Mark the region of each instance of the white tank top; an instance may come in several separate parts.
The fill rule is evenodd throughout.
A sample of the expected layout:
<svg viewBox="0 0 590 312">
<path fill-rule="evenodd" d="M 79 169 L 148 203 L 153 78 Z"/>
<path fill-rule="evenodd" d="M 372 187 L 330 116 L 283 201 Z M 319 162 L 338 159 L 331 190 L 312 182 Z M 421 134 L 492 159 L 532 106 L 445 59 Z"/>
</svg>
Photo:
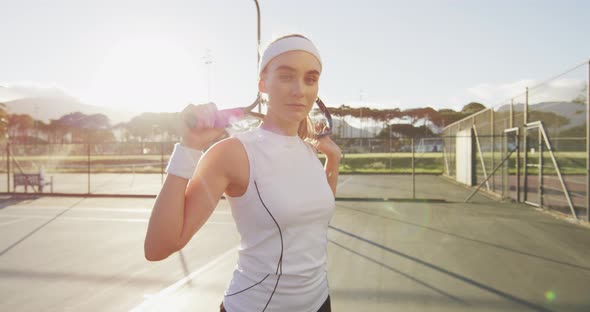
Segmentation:
<svg viewBox="0 0 590 312">
<path fill-rule="evenodd" d="M 244 146 L 248 156 L 250 173 L 247 190 L 242 196 L 234 197 L 227 196 L 241 239 L 238 262 L 224 298 L 224 307 L 229 312 L 279 311 L 284 312 L 316 312 L 328 297 L 327 264 L 327 231 L 335 206 L 335 200 L 321 164 L 312 148 L 297 136 L 284 136 L 258 128 L 235 136 Z"/>
</svg>

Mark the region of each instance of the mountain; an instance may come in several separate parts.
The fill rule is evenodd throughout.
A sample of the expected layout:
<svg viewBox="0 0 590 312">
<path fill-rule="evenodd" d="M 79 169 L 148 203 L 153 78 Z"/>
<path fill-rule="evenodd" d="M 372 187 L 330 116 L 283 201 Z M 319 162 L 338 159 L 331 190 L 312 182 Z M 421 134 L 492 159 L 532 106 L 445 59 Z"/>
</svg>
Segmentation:
<svg viewBox="0 0 590 312">
<path fill-rule="evenodd" d="M 534 111 L 550 113 L 565 117 L 569 120 L 569 124 L 564 125 L 562 130 L 584 125 L 586 121 L 585 104 L 583 104 L 572 102 L 562 102 L 555 101 L 551 102 L 544 102 L 532 104 L 529 105 L 529 114 Z M 524 105 L 518 105 L 514 104 L 514 110 L 521 113 L 524 109 Z M 498 111 L 509 111 L 511 105 L 503 105 L 496 110 Z"/>
<path fill-rule="evenodd" d="M 139 113 L 117 110 L 84 104 L 80 102 L 77 98 L 70 96 L 63 92 L 53 90 L 53 92 L 47 92 L 43 94 L 32 94 L 32 96 L 23 95 L 24 97 L 4 102 L 10 114 L 27 114 L 31 116 L 35 119 L 47 122 L 51 119 L 58 119 L 67 114 L 75 112 L 80 112 L 88 115 L 100 113 L 106 115 L 109 119 L 112 125 L 122 122 L 126 122 Z"/>
</svg>

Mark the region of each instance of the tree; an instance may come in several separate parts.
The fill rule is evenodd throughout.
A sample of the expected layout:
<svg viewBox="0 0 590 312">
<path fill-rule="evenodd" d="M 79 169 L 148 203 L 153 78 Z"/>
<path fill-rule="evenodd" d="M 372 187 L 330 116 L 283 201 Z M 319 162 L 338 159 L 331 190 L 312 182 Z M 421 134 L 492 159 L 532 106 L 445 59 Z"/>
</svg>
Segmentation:
<svg viewBox="0 0 590 312">
<path fill-rule="evenodd" d="M 91 129 L 106 129 L 110 128 L 110 121 L 108 117 L 106 115 L 102 114 L 94 114 L 86 116 L 82 120 L 83 123 L 82 128 Z"/>
<path fill-rule="evenodd" d="M 423 120 L 431 120 L 434 118 L 435 120 L 438 115 L 438 112 L 432 108 L 430 107 L 427 107 L 423 108 L 418 108 L 405 110 L 403 113 L 404 116 L 410 118 L 412 126 L 413 125 L 415 125 L 418 121 Z"/>
<path fill-rule="evenodd" d="M 63 142 L 63 137 L 69 133 L 72 135 L 72 142 L 80 143 L 87 142 L 91 139 L 95 143 L 99 142 L 112 141 L 115 139 L 110 126 L 110 121 L 106 115 L 102 114 L 95 114 L 89 115 L 79 112 L 74 112 L 60 117 L 57 121 L 52 120 L 49 126 L 50 129 L 59 133 L 58 135 Z"/>
<path fill-rule="evenodd" d="M 0 141 L 4 141 L 7 137 L 8 135 L 9 119 L 9 115 L 7 111 L 7 108 L 4 103 L 0 103 Z"/>
<path fill-rule="evenodd" d="M 388 126 L 381 131 L 378 136 L 379 138 L 388 139 L 390 135 L 394 137 L 399 138 L 425 137 L 434 136 L 434 134 L 428 127 L 424 125 L 417 127 L 411 124 L 395 124 Z"/>
<path fill-rule="evenodd" d="M 534 121 L 538 120 L 542 121 L 545 128 L 553 134 L 564 126 L 568 125 L 571 121 L 566 117 L 552 112 L 536 111 L 529 111 L 529 120 Z"/>
<path fill-rule="evenodd" d="M 487 108 L 482 104 L 477 102 L 471 102 L 467 104 L 462 108 L 461 113 L 468 115 L 470 115 L 478 112 Z"/>
<path fill-rule="evenodd" d="M 64 136 L 67 134 L 68 128 L 65 124 L 59 120 L 57 120 L 51 119 L 48 125 L 47 126 L 47 130 L 50 142 L 62 144 L 66 142 L 64 142 Z"/>
<path fill-rule="evenodd" d="M 163 124 L 162 121 L 161 114 L 157 113 L 143 113 L 140 115 L 132 118 L 126 125 L 126 127 L 132 136 L 140 139 L 140 141 L 144 141 L 150 138 L 153 134 L 154 129 L 154 125 L 158 125 Z"/>
<path fill-rule="evenodd" d="M 23 143 L 27 143 L 27 139 L 31 131 L 34 127 L 35 121 L 30 115 L 24 114 L 14 114 L 9 116 L 8 131 L 12 141 Z"/>
<path fill-rule="evenodd" d="M 451 109 L 442 109 L 438 111 L 438 117 L 437 119 L 433 119 L 432 122 L 438 126 L 441 127 L 447 126 L 468 116 L 467 114 L 460 112 L 455 111 Z"/>
<path fill-rule="evenodd" d="M 585 105 L 587 100 L 588 88 L 586 84 L 585 83 L 577 97 L 572 100 L 572 104 L 573 103 L 581 105 Z"/>
</svg>

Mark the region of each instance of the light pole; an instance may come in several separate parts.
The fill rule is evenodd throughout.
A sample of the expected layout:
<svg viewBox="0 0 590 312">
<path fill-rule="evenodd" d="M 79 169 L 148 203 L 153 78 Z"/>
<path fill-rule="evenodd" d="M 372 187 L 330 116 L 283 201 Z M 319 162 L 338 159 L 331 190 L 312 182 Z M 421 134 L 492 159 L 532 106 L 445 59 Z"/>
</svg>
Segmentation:
<svg viewBox="0 0 590 312">
<path fill-rule="evenodd" d="M 260 52 L 261 24 L 260 17 L 261 17 L 259 4 L 257 0 L 254 0 L 256 6 L 257 14 L 257 70 L 257 76 L 258 74 L 260 63 Z M 261 103 L 258 103 L 258 113 L 261 113 Z M 258 94 L 258 98 L 260 98 L 260 94 Z"/>
<path fill-rule="evenodd" d="M 210 97 L 211 89 L 211 65 L 213 61 L 212 60 L 211 50 L 207 48 L 205 54 L 205 56 L 203 57 L 205 65 L 207 66 L 208 70 L 208 96 L 207 101 L 209 102 L 211 101 Z"/>
<path fill-rule="evenodd" d="M 39 108 L 37 103 L 35 103 L 34 108 L 35 112 L 35 116 L 33 117 L 34 127 L 34 144 L 35 148 L 37 147 L 37 143 L 39 139 L 39 135 L 38 122 L 36 118 L 38 117 L 38 112 Z"/>
<path fill-rule="evenodd" d="M 360 143 L 361 149 L 363 146 L 363 109 L 364 101 L 363 103 L 364 98 L 364 94 L 362 89 L 361 88 L 359 97 L 360 99 L 360 122 L 360 129 L 359 131 Z"/>
</svg>

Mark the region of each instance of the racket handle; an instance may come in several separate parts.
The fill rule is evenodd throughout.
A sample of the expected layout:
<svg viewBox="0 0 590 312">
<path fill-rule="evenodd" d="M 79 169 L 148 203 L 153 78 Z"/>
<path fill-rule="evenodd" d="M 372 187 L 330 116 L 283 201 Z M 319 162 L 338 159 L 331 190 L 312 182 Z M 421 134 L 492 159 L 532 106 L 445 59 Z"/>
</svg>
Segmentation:
<svg viewBox="0 0 590 312">
<path fill-rule="evenodd" d="M 214 128 L 225 128 L 233 121 L 242 118 L 245 114 L 243 109 L 241 108 L 233 108 L 231 109 L 225 109 L 216 111 L 215 116 Z"/>
<path fill-rule="evenodd" d="M 227 109 L 219 110 L 215 112 L 214 128 L 226 128 L 234 120 L 239 119 L 245 115 L 244 108 L 233 108 L 231 109 Z M 198 122 L 196 118 L 191 117 L 189 115 L 185 116 L 185 121 L 187 126 L 192 129 L 198 127 Z"/>
</svg>

